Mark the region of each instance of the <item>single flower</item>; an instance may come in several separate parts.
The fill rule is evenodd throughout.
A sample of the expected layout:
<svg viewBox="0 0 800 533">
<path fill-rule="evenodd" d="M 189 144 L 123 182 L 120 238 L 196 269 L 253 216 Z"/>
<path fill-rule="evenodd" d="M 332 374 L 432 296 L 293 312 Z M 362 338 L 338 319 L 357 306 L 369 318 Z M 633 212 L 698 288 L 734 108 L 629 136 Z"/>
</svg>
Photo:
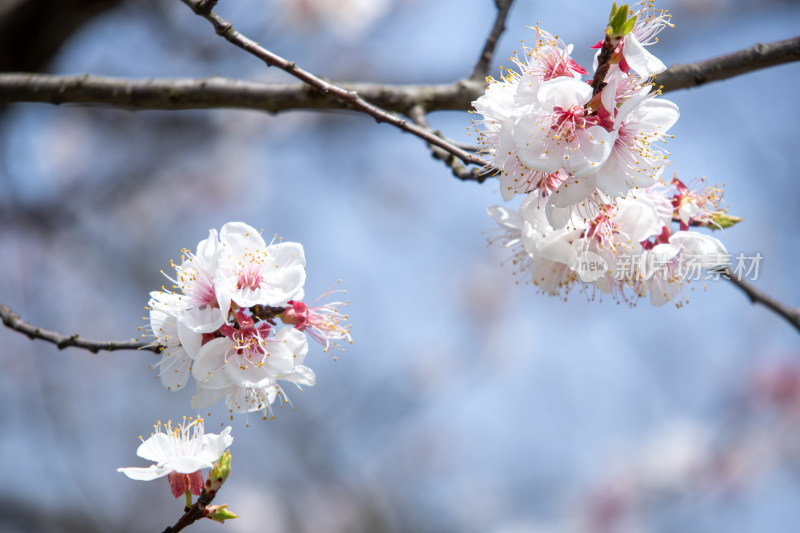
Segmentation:
<svg viewBox="0 0 800 533">
<path fill-rule="evenodd" d="M 241 307 L 249 307 L 257 305 L 277 306 L 285 305 L 287 301 L 301 294 L 306 275 L 304 250 L 301 244 L 292 242 L 283 242 L 267 245 L 257 230 L 247 224 L 238 222 L 224 224 L 220 232 L 220 245 L 219 267 L 215 276 L 214 283 L 220 297 L 231 300 Z"/>
<path fill-rule="evenodd" d="M 138 447 L 136 455 L 156 463 L 147 467 L 128 467 L 116 469 L 132 479 L 147 481 L 167 476 L 174 496 L 179 498 L 187 490 L 198 495 L 203 485 L 202 477 L 199 471 L 204 468 L 211 468 L 233 442 L 230 425 L 219 434 L 205 434 L 203 420 L 199 418 L 175 426 L 169 421 L 164 426 L 160 421 L 154 426 L 155 432 Z"/>
</svg>

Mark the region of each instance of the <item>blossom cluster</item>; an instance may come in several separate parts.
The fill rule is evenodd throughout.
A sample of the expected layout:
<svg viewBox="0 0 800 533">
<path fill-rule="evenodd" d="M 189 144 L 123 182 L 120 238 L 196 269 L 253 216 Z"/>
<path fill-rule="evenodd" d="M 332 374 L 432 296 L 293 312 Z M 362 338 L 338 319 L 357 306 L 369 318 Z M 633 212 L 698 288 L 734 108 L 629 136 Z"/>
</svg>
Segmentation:
<svg viewBox="0 0 800 533">
<path fill-rule="evenodd" d="M 628 19 L 627 5 L 614 9 L 594 62 L 595 73 L 589 81 L 581 78 L 589 72 L 571 58 L 573 47 L 536 26 L 536 46 L 523 49 L 522 57 L 511 58 L 518 70 L 506 69 L 500 81 L 489 77 L 486 93 L 472 103 L 482 120 L 476 121 L 479 143 L 499 175 L 501 196 L 507 201 L 519 194 L 526 196 L 518 210 L 492 205 L 488 211 L 501 228 L 501 236 L 489 241 L 515 249 L 514 262 L 520 271 L 530 274 L 532 283 L 545 293 L 562 296 L 579 282 L 626 301 L 649 294 L 652 304 L 659 305 L 671 300 L 681 304 L 685 277 L 678 275 L 679 266 L 687 256 L 701 257 L 704 269 L 722 266 L 712 258 L 727 255 L 724 245 L 716 238 L 694 231 L 693 227 L 723 228 L 738 222 L 718 206 L 723 192 L 717 188 L 695 191 L 676 178 L 668 181 L 662 177 L 670 155 L 663 146 L 679 116 L 678 107 L 654 90 L 653 77 L 667 68 L 644 48 L 657 41 L 656 35 L 669 24 L 670 14 L 655 9 L 650 1 Z M 633 275 L 615 276 L 619 256 L 639 257 L 640 266 Z M 601 265 L 599 269 L 583 267 Z"/>
<path fill-rule="evenodd" d="M 232 222 L 224 225 L 219 232 L 211 229 L 208 238 L 199 243 L 194 253 L 184 249 L 180 264 L 173 263 L 172 290 L 153 291 L 148 305 L 150 326 L 155 339 L 152 344 L 162 346 L 162 358 L 155 366 L 163 385 L 170 390 L 182 389 L 193 376 L 197 390 L 191 401 L 193 409 L 208 407 L 223 398 L 231 414 L 262 411 L 265 418 L 272 415 L 272 405 L 278 398 L 282 403 L 289 400 L 279 382 L 290 382 L 299 386 L 315 384 L 315 373 L 304 364 L 308 348 L 308 336 L 320 343 L 325 351 L 341 349 L 340 341 L 351 341 L 349 325 L 345 324 L 347 317 L 337 309 L 347 302 L 305 303 L 303 287 L 306 279 L 306 263 L 302 244 L 276 239 L 267 244 L 257 230 L 242 222 Z M 330 289 L 319 298 L 344 291 Z"/>
</svg>

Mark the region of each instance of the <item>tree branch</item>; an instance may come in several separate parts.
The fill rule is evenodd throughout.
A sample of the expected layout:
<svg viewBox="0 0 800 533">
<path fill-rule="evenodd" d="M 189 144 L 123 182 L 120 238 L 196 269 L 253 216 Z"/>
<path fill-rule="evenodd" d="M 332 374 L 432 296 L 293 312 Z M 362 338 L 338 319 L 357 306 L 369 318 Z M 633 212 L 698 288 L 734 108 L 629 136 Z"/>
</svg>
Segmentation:
<svg viewBox="0 0 800 533">
<path fill-rule="evenodd" d="M 489 74 L 498 42 L 506 27 L 505 23 L 509 12 L 514 0 L 494 0 L 497 8 L 497 15 L 493 26 L 487 38 L 483 49 L 470 77 L 471 80 L 475 80 L 482 81 Z"/>
<path fill-rule="evenodd" d="M 217 0 L 180 0 L 197 14 L 210 22 L 214 27 L 216 32 L 231 43 L 263 61 L 269 66 L 275 66 L 283 70 L 324 94 L 329 94 L 356 110 L 370 115 L 378 122 L 385 122 L 421 138 L 427 142 L 436 145 L 457 157 L 465 163 L 485 164 L 480 158 L 456 147 L 419 127 L 364 100 L 354 91 L 350 91 L 330 83 L 299 67 L 293 62 L 287 60 L 267 50 L 234 29 L 231 23 L 213 12 Z"/>
<path fill-rule="evenodd" d="M 192 506 L 185 508 L 185 512 L 175 524 L 166 528 L 163 533 L 176 533 L 182 530 L 196 521 L 206 517 L 205 512 L 206 508 L 210 505 L 216 495 L 216 491 L 203 488 L 198 498 Z"/>
<path fill-rule="evenodd" d="M 145 350 L 158 353 L 161 349 L 157 346 L 153 346 L 135 339 L 120 341 L 104 341 L 84 339 L 77 334 L 66 335 L 40 328 L 21 320 L 19 316 L 8 306 L 0 304 L 0 316 L 4 325 L 13 330 L 23 334 L 33 340 L 38 339 L 46 341 L 56 345 L 58 349 L 73 347 L 84 349 L 96 354 L 102 350 L 108 351 L 125 350 Z"/>
<path fill-rule="evenodd" d="M 482 168 L 467 168 L 454 156 L 446 151 L 429 143 L 427 145 L 430 149 L 433 158 L 444 162 L 444 164 L 450 168 L 454 176 L 463 181 L 475 181 L 481 183 L 490 177 L 495 175 L 499 171 L 487 164 Z M 420 106 L 415 106 L 409 111 L 409 116 L 415 123 L 436 135 L 440 135 L 440 133 L 432 130 L 426 118 L 426 111 Z"/>
<path fill-rule="evenodd" d="M 182 110 L 189 109 L 230 108 L 251 109 L 273 113 L 301 109 L 352 109 L 352 107 L 331 95 L 322 93 L 306 84 L 269 84 L 218 77 L 183 79 L 130 79 L 88 75 L 68 76 L 22 73 L 0 73 L 0 103 L 31 102 L 49 103 L 57 105 L 69 103 L 110 105 L 138 109 Z M 472 101 L 485 91 L 485 82 L 465 81 L 449 84 L 423 85 L 385 85 L 373 83 L 337 83 L 343 90 L 357 93 L 363 98 L 388 111 L 406 113 L 415 105 L 421 105 L 430 110 L 465 110 Z"/>
<path fill-rule="evenodd" d="M 732 272 L 731 269 L 727 267 L 721 271 L 722 275 L 744 292 L 753 304 L 760 304 L 782 317 L 800 332 L 800 309 L 786 306 L 760 290 L 755 288 L 749 283 L 741 279 Z"/>
<path fill-rule="evenodd" d="M 663 92 L 679 89 L 696 87 L 710 82 L 723 80 L 743 74 L 768 67 L 800 60 L 800 36 L 786 40 L 767 44 L 758 43 L 749 48 L 726 55 L 704 61 L 682 65 L 673 65 L 666 71 L 656 77 L 656 85 L 663 85 Z"/>
<path fill-rule="evenodd" d="M 225 108 L 252 109 L 274 113 L 299 109 L 352 109 L 352 106 L 331 94 L 325 94 L 305 84 L 268 84 L 216 77 L 187 79 L 129 79 L 86 75 L 67 76 L 21 73 L 0 73 L 0 103 L 35 102 L 56 104 L 75 103 L 120 106 L 136 109 L 162 109 L 167 110 Z M 487 84 L 482 80 L 461 80 L 451 84 L 423 85 L 399 85 L 368 83 L 336 82 L 335 86 L 346 92 L 354 93 L 385 111 L 408 114 L 413 106 L 420 105 L 428 112 L 469 109 L 472 101 L 484 93 Z M 771 66 L 800 60 L 800 37 L 766 45 L 760 44 L 739 52 L 697 63 L 673 66 L 656 78 L 663 87 L 662 92 L 694 87 L 713 81 L 718 81 Z"/>
</svg>

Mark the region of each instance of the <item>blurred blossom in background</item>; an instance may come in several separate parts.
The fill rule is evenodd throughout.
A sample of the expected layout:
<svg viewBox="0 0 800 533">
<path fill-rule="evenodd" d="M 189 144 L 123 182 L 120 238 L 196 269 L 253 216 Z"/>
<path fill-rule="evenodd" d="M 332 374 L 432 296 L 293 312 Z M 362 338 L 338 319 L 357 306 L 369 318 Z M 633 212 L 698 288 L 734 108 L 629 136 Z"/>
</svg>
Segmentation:
<svg viewBox="0 0 800 533">
<path fill-rule="evenodd" d="M 338 277 L 346 288 L 354 343 L 337 361 L 314 346 L 305 361 L 317 372 L 317 385 L 291 395 L 294 408 L 277 409 L 274 421 L 189 410 L 190 390 L 171 394 L 147 367 L 159 360 L 153 353 L 63 351 L 0 328 L 1 466 L 7 477 L 0 490 L 5 531 L 161 531 L 182 512 L 165 485 L 129 483 L 115 468 L 132 464 L 138 436 L 156 420 L 202 414 L 209 433 L 233 425 L 232 473 L 220 498 L 242 517 L 224 524 L 225 531 L 428 532 L 728 532 L 792 531 L 800 527 L 800 353 L 796 331 L 725 282 L 693 283 L 689 306 L 653 308 L 645 301 L 633 309 L 573 292 L 566 302 L 544 296 L 515 276 L 507 254 L 485 244 L 494 223 L 484 209 L 500 200 L 497 183 L 460 183 L 418 139 L 356 113 L 292 111 L 275 115 L 229 110 L 163 112 L 19 103 L 1 110 L 0 301 L 37 326 L 100 340 L 137 336 L 149 294 L 166 283 L 160 271 L 214 228 L 235 219 L 304 245 L 307 263 L 306 294 L 321 294 Z M 800 188 L 792 155 L 796 149 L 800 67 L 796 62 L 669 95 L 682 112 L 669 145 L 673 170 L 684 181 L 706 176 L 709 184 L 725 184 L 730 211 L 746 220 L 720 237 L 730 252 L 762 253 L 759 287 L 791 305 L 800 301 L 797 274 Z M 309 0 L 295 2 L 242 0 L 217 6 L 239 31 L 320 76 L 336 80 L 411 83 L 447 83 L 469 75 L 494 18 L 494 2 Z M 226 77 L 279 82 L 294 81 L 231 46 L 181 3 L 128 0 L 88 22 L 53 56 L 48 72 L 136 77 Z M 677 27 L 664 32 L 653 52 L 668 65 L 696 61 L 797 35 L 798 2 L 662 1 Z M 588 67 L 611 7 L 602 1 L 575 0 L 564 2 L 516 2 L 494 61 L 494 76 L 537 24 L 575 46 L 575 59 Z M 430 116 L 433 127 L 468 143 L 469 113 L 443 112 Z M 219 529 L 209 521 L 191 526 L 198 531 Z"/>
</svg>

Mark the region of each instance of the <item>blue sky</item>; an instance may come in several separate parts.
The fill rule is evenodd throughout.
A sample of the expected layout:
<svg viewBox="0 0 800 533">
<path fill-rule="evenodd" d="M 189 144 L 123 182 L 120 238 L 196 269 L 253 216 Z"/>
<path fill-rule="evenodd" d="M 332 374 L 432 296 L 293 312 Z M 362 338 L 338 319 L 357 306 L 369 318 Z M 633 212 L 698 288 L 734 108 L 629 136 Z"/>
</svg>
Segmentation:
<svg viewBox="0 0 800 533">
<path fill-rule="evenodd" d="M 536 294 L 531 286 L 516 282 L 503 251 L 487 248 L 488 205 L 502 202 L 495 184 L 462 183 L 452 177 L 419 140 L 363 116 L 343 112 L 266 114 L 225 110 L 171 113 L 25 104 L 9 107 L 2 121 L 4 209 L 51 200 L 70 211 L 70 222 L 39 231 L 23 223 L 0 232 L 1 300 L 36 325 L 95 338 L 123 338 L 137 335 L 148 293 L 164 283 L 159 271 L 221 224 L 236 219 L 304 244 L 308 262 L 306 294 L 314 297 L 340 278 L 348 293 L 355 344 L 336 361 L 313 346 L 307 362 L 318 374 L 318 385 L 292 394 L 294 409 L 279 409 L 274 422 L 239 417 L 229 423 L 222 408 L 212 410 L 208 426 L 234 425 L 234 472 L 223 497 L 243 518 L 225 525 L 228 530 L 253 531 L 267 519 L 275 532 L 305 529 L 352 530 L 374 514 L 386 528 L 467 531 L 577 531 L 594 494 L 644 469 L 637 458 L 664 428 L 694 426 L 718 447 L 733 424 L 766 440 L 784 430 L 796 441 L 799 427 L 766 422 L 736 407 L 755 370 L 779 361 L 800 362 L 796 331 L 725 283 L 694 288 L 689 306 L 653 308 L 645 301 L 634 308 L 573 293 L 566 302 Z M 137 516 L 124 502 L 138 502 L 149 511 L 133 523 L 146 528 L 165 527 L 180 511 L 164 486 L 128 481 L 114 469 L 138 464 L 135 439 L 156 421 L 191 415 L 188 392 L 169 393 L 153 378 L 150 353 L 91 354 L 54 348 L 3 330 L 0 383 L 1 455 L 20 472 L 13 497 L 52 509 L 93 509 L 98 528 Z M 730 252 L 759 252 L 765 257 L 758 286 L 791 304 L 800 300 L 796 279 L 799 187 L 793 161 L 799 135 L 797 92 L 800 69 L 795 63 L 668 95 L 682 110 L 669 147 L 677 175 L 725 184 L 730 211 L 746 219 L 723 236 Z M 220 11 L 248 36 L 318 74 L 335 79 L 418 83 L 450 81 L 469 74 L 493 15 L 492 2 L 408 1 L 399 3 L 364 35 L 344 42 L 326 28 L 298 29 L 287 25 L 258 2 L 221 3 Z M 155 10 L 132 3 L 94 20 L 66 45 L 52 71 L 138 77 L 225 76 L 289 82 L 215 36 L 210 26 L 177 2 Z M 734 494 L 726 486 L 692 486 L 640 507 L 638 530 L 759 532 L 800 524 L 798 476 L 776 452 L 768 462 L 745 456 L 747 476 Z M 689 62 L 796 35 L 797 3 L 719 2 L 702 12 L 694 2 L 664 3 L 676 17 L 655 52 L 666 64 Z M 555 3 L 517 2 L 494 64 L 502 65 L 535 23 L 576 45 L 576 58 L 587 66 L 610 6 L 589 0 Z M 471 116 L 460 111 L 432 114 L 431 123 L 451 137 L 464 139 Z"/>
</svg>

